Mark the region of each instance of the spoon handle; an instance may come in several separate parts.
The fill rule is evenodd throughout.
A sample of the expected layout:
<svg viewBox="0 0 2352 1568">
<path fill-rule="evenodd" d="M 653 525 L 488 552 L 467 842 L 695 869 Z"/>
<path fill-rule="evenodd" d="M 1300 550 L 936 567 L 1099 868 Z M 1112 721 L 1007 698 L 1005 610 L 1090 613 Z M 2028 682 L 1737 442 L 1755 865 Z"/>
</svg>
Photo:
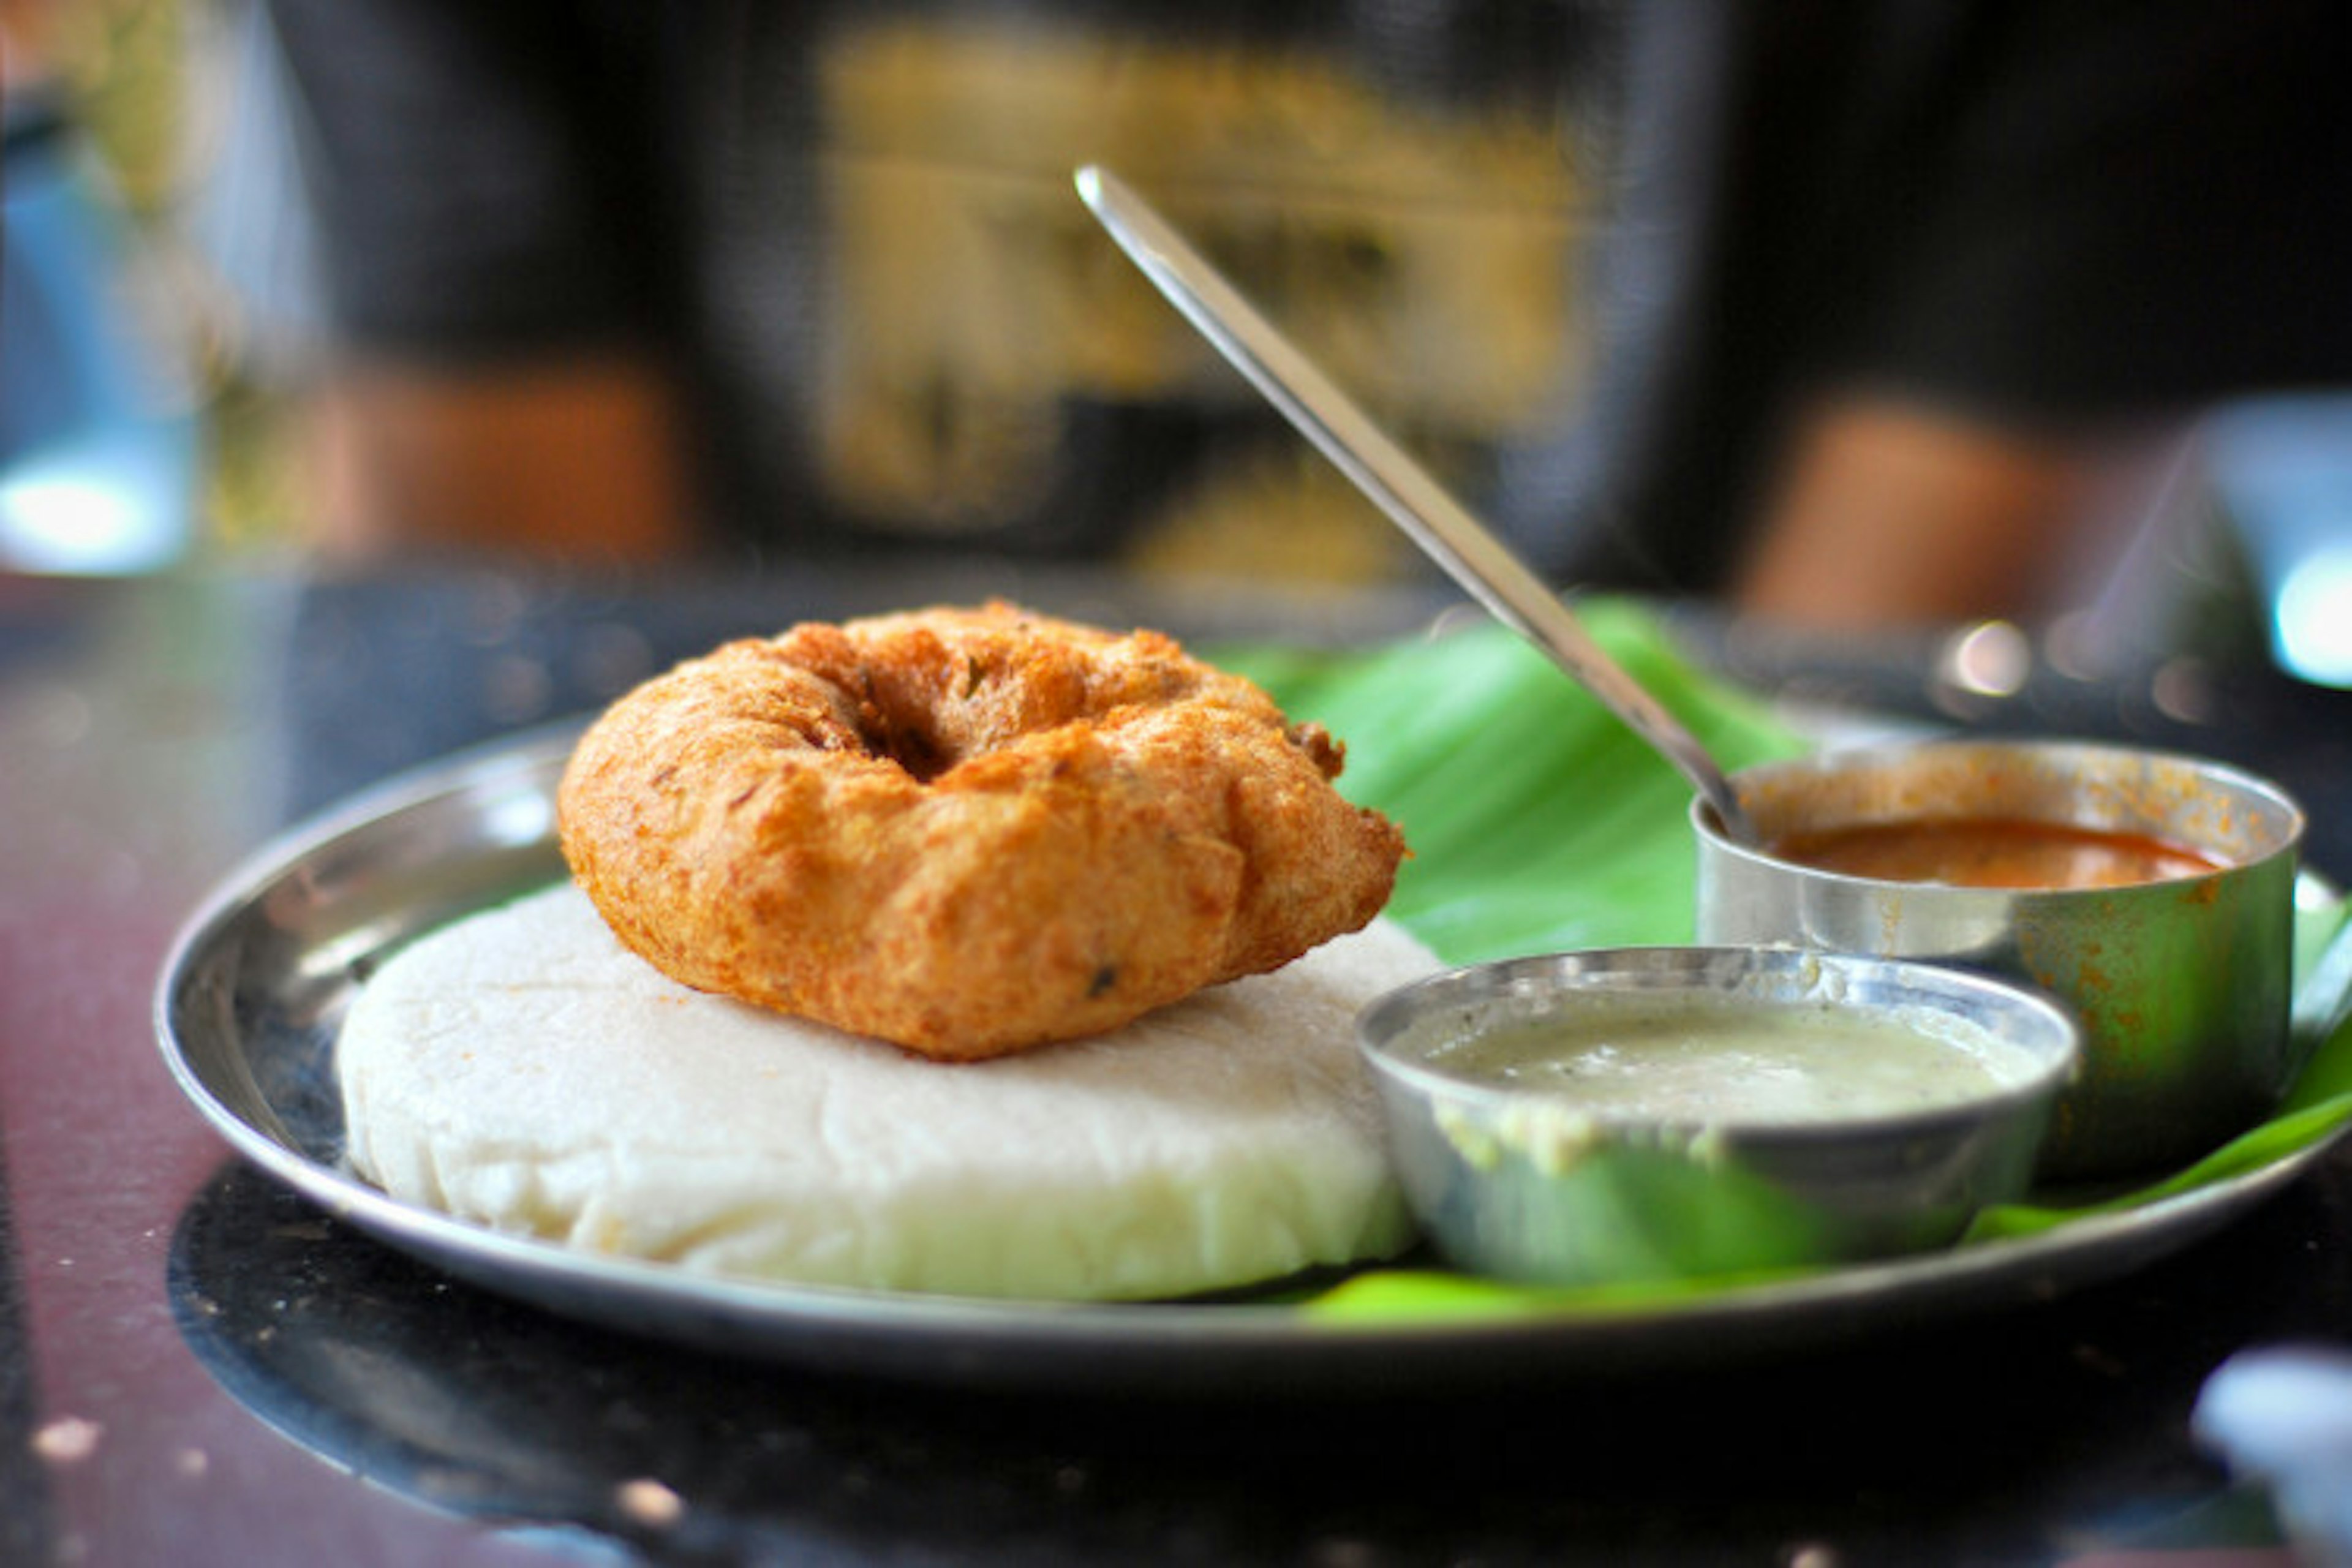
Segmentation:
<svg viewBox="0 0 2352 1568">
<path fill-rule="evenodd" d="M 1425 552 L 1497 618 L 1528 638 L 1675 765 L 1700 792 L 1734 837 L 1752 843 L 1756 835 L 1726 777 L 1697 739 L 1599 647 L 1559 597 L 1502 542 L 1475 518 L 1131 189 L 1108 171 L 1089 164 L 1075 175 L 1079 195 L 1129 258 L 1206 339 Z"/>
</svg>

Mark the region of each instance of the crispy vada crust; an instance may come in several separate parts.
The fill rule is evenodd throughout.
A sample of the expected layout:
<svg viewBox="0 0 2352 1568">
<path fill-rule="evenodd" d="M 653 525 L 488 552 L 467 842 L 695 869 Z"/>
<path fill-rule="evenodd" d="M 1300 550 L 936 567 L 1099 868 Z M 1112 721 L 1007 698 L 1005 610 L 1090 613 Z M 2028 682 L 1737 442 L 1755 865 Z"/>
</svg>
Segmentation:
<svg viewBox="0 0 2352 1568">
<path fill-rule="evenodd" d="M 774 639 L 735 642 L 658 677 L 616 702 L 580 741 L 558 792 L 562 843 L 574 877 L 623 942 L 678 982 L 884 1039 L 940 1059 L 972 1059 L 1108 1030 L 1208 984 L 1276 968 L 1335 935 L 1361 928 L 1385 905 L 1405 847 L 1396 826 L 1337 793 L 1342 749 L 1316 725 L 1294 725 L 1257 687 L 1188 657 L 1174 641 L 1148 630 L 1123 636 L 994 604 L 797 626 Z"/>
</svg>

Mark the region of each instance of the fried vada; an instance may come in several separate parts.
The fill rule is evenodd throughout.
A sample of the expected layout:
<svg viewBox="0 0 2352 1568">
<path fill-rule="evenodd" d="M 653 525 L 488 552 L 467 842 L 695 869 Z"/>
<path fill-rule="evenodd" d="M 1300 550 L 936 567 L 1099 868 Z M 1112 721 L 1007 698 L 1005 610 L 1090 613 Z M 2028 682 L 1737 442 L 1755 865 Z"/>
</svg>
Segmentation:
<svg viewBox="0 0 2352 1568">
<path fill-rule="evenodd" d="M 1122 635 L 993 603 L 797 626 L 772 639 L 737 641 L 659 676 L 618 700 L 583 735 L 558 791 L 562 847 L 576 880 L 622 942 L 676 981 L 948 1060 L 971 1060 L 1110 1030 L 1211 984 L 1271 970 L 1371 920 L 1387 901 L 1405 845 L 1395 825 L 1338 793 L 1343 749 L 1317 725 L 1292 723 L 1265 693 L 1149 630 Z"/>
</svg>

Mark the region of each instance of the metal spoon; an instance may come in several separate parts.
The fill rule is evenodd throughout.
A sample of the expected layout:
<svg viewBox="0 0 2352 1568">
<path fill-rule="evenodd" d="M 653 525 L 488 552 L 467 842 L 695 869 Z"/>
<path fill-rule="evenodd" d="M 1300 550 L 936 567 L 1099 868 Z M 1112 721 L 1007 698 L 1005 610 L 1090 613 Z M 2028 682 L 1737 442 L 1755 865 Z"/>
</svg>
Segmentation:
<svg viewBox="0 0 2352 1568">
<path fill-rule="evenodd" d="M 1694 735 L 1597 645 L 1564 604 L 1507 545 L 1474 517 L 1255 308 L 1136 193 L 1107 170 L 1088 164 L 1075 174 L 1078 194 L 1123 250 L 1204 337 L 1428 554 L 1497 618 L 1530 640 L 1683 773 L 1713 808 L 1731 837 L 1753 845 L 1758 835 L 1722 770 Z"/>
</svg>

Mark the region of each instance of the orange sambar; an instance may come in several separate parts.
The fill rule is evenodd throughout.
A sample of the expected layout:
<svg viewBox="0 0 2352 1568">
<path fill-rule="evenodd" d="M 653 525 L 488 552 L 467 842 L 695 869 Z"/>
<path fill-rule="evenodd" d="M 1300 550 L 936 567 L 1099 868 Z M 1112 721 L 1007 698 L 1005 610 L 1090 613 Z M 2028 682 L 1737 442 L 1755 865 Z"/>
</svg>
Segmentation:
<svg viewBox="0 0 2352 1568">
<path fill-rule="evenodd" d="M 2227 862 L 2205 851 L 2138 835 L 2019 818 L 1948 818 L 1878 822 L 1793 834 L 1773 843 L 1771 852 L 1780 858 L 1844 875 L 1880 879 L 2011 889 L 2111 888 L 2205 875 L 2224 868 Z"/>
</svg>

